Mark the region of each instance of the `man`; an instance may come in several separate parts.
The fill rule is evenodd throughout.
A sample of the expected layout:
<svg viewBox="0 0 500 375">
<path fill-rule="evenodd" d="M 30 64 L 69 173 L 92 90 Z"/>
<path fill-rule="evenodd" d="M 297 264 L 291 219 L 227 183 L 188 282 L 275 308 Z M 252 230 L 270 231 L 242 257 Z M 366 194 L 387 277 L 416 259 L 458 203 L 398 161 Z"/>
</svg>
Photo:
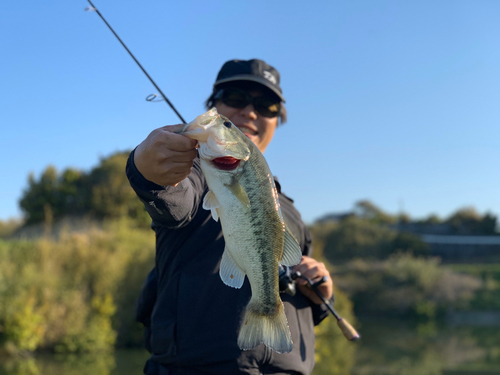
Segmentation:
<svg viewBox="0 0 500 375">
<path fill-rule="evenodd" d="M 156 129 L 131 153 L 127 166 L 127 175 L 131 184 L 153 219 L 152 227 L 156 234 L 156 263 L 145 284 L 138 303 L 138 320 L 146 325 L 146 346 L 152 355 L 144 370 L 147 375 L 182 374 L 310 374 L 314 365 L 314 324 L 318 324 L 328 313 L 317 296 L 301 279 L 297 282 L 299 291 L 294 297 L 281 293 L 293 341 L 293 349 L 291 353 L 279 354 L 262 345 L 246 352 L 237 347 L 237 337 L 242 315 L 251 295 L 248 279 L 240 290 L 224 285 L 219 276 L 218 270 L 224 247 L 224 243 L 220 223 L 213 220 L 210 212 L 200 207 L 207 187 L 197 156 L 197 142 L 185 136 L 174 133 L 183 125 L 173 125 Z M 249 61 L 233 60 L 225 63 L 218 74 L 212 94 L 207 101 L 207 107 L 215 106 L 220 114 L 226 115 L 263 153 L 272 139 L 280 118 L 282 124 L 286 119 L 279 73 L 263 61 L 254 59 Z M 332 281 L 325 266 L 310 257 L 311 249 L 310 235 L 291 199 L 282 194 L 280 184 L 276 182 L 282 212 L 286 223 L 299 242 L 304 255 L 301 263 L 293 268 L 314 281 L 326 276 L 327 280 L 319 289 L 327 299 L 332 297 Z"/>
</svg>

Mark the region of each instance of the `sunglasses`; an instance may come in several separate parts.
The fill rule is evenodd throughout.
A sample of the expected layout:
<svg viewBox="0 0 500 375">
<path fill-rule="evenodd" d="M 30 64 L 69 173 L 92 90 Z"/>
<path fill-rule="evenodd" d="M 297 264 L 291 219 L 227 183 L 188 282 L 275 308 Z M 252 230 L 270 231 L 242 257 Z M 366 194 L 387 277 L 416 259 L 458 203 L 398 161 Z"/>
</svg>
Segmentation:
<svg viewBox="0 0 500 375">
<path fill-rule="evenodd" d="M 281 107 L 279 102 L 274 99 L 264 96 L 253 97 L 245 90 L 234 88 L 221 89 L 214 97 L 214 100 L 221 100 L 226 105 L 235 108 L 244 108 L 250 104 L 253 104 L 254 109 L 260 114 L 265 117 L 272 118 L 279 116 Z"/>
</svg>

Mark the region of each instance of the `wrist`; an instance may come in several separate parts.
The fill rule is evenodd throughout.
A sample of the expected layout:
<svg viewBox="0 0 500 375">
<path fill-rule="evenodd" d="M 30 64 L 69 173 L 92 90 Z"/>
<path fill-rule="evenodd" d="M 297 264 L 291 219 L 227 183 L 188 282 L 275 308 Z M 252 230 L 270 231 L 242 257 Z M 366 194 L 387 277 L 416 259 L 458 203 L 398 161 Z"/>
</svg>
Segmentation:
<svg viewBox="0 0 500 375">
<path fill-rule="evenodd" d="M 144 176 L 141 172 L 137 165 L 136 160 L 137 148 L 131 152 L 129 159 L 128 168 L 136 184 L 144 190 L 161 190 L 165 188 L 164 186 L 151 181 Z"/>
</svg>

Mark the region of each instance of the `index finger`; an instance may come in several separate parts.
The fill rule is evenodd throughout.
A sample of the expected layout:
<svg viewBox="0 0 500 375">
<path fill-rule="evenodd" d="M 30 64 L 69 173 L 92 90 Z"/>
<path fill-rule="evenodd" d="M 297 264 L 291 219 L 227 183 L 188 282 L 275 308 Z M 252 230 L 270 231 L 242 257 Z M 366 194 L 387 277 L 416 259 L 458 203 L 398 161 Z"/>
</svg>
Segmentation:
<svg viewBox="0 0 500 375">
<path fill-rule="evenodd" d="M 178 124 L 174 125 L 167 125 L 160 128 L 161 129 L 170 132 L 178 134 L 186 125 L 187 124 Z"/>
<path fill-rule="evenodd" d="M 180 125 L 171 125 L 160 128 L 162 137 L 166 147 L 173 151 L 177 151 L 181 152 L 190 151 L 196 148 L 197 144 L 197 141 L 186 136 L 173 131 L 180 130 L 184 127 L 181 123 Z"/>
</svg>

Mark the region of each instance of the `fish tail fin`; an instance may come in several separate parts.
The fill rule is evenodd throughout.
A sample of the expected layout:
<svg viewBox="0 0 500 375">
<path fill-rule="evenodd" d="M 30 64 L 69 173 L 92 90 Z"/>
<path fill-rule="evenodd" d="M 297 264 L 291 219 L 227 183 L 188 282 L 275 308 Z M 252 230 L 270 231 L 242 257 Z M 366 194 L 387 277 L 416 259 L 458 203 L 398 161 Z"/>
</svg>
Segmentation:
<svg viewBox="0 0 500 375">
<path fill-rule="evenodd" d="M 271 315 L 269 314 L 263 314 L 251 300 L 247 307 L 244 320 L 239 333 L 238 342 L 240 349 L 245 350 L 252 349 L 263 343 L 271 349 L 278 353 L 288 353 L 292 351 L 293 345 L 290 332 L 284 310 L 283 304 L 279 302 L 275 313 Z"/>
</svg>

